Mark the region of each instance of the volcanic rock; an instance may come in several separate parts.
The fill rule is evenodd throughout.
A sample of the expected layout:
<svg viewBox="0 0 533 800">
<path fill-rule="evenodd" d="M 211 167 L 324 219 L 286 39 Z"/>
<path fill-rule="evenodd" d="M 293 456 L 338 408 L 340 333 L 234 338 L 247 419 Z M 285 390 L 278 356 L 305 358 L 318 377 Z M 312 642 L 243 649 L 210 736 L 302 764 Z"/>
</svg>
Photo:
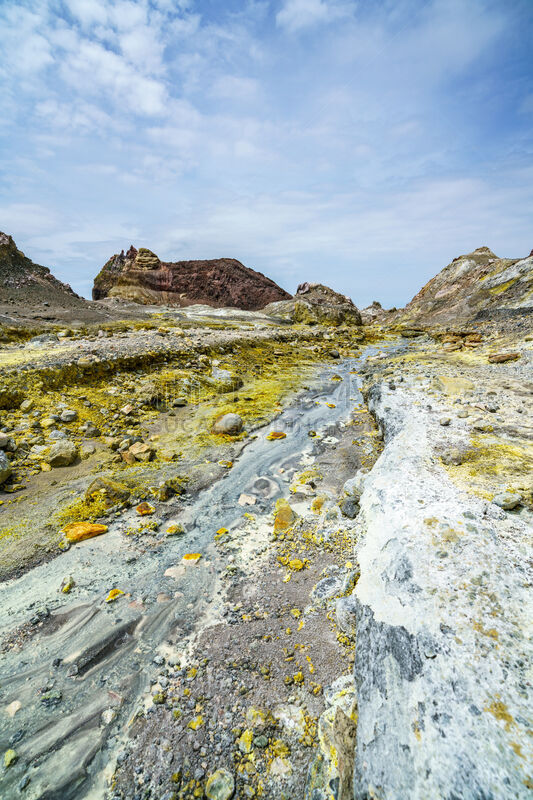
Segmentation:
<svg viewBox="0 0 533 800">
<path fill-rule="evenodd" d="M 269 304 L 263 311 L 269 315 L 286 319 L 292 322 L 307 324 L 346 325 L 362 325 L 361 314 L 350 298 L 336 292 L 325 285 L 314 283 L 303 283 L 298 286 L 297 293 L 294 298 Z"/>
<path fill-rule="evenodd" d="M 8 459 L 4 452 L 0 449 L 0 485 L 2 485 L 10 476 L 12 472 L 12 468 Z"/>
<path fill-rule="evenodd" d="M 70 286 L 60 281 L 53 276 L 48 268 L 35 263 L 19 250 L 11 236 L 0 231 L 0 303 L 39 305 L 47 304 L 53 306 L 86 308 L 87 302 L 74 293 Z"/>
<path fill-rule="evenodd" d="M 482 247 L 469 254 L 457 257 L 437 275 L 427 283 L 406 307 L 399 314 L 397 319 L 403 323 L 438 324 L 456 323 L 461 320 L 479 318 L 503 311 L 508 314 L 523 313 L 533 309 L 531 294 L 533 287 L 533 256 L 522 259 L 509 259 L 499 258 L 487 247 Z"/>
<path fill-rule="evenodd" d="M 94 280 L 93 300 L 109 297 L 142 304 L 169 305 L 183 307 L 195 304 L 204 304 L 214 307 L 234 307 L 247 310 L 257 310 L 272 302 L 290 298 L 289 294 L 264 275 L 245 266 L 237 260 L 228 258 L 174 262 L 163 262 L 151 251 L 145 248 L 136 249 L 132 245 L 126 253 L 115 254 L 105 265 Z"/>
</svg>

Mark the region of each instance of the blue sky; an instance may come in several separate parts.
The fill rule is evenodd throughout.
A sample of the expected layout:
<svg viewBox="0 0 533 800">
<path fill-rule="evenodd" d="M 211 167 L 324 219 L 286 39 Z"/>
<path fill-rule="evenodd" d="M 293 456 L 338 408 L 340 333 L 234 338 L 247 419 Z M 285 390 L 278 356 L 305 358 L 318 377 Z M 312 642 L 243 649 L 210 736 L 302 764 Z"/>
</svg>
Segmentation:
<svg viewBox="0 0 533 800">
<path fill-rule="evenodd" d="M 12 234 L 21 250 L 89 297 L 94 276 L 110 255 L 132 244 L 149 247 L 165 260 L 232 256 L 272 277 L 291 292 L 303 280 L 326 282 L 363 307 L 376 298 L 388 306 L 405 304 L 423 284 L 455 256 L 486 244 L 501 256 L 527 256 L 533 244 L 533 0 L 135 0 L 0 0 L 0 229 Z"/>
</svg>

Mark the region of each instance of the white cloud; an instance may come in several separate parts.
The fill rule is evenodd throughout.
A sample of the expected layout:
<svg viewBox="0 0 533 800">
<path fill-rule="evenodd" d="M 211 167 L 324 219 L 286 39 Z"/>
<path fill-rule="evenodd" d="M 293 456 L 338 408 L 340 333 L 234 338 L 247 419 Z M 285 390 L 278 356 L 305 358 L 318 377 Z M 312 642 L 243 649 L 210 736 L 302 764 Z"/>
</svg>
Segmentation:
<svg viewBox="0 0 533 800">
<path fill-rule="evenodd" d="M 292 33 L 321 24 L 328 24 L 350 14 L 354 9 L 353 3 L 340 0 L 284 0 L 282 7 L 276 15 L 276 21 L 279 27 L 283 28 Z"/>
<path fill-rule="evenodd" d="M 223 99 L 231 100 L 244 101 L 256 98 L 259 91 L 259 82 L 251 78 L 227 75 L 221 75 L 215 79 L 214 83 L 211 90 L 213 95 Z"/>
<path fill-rule="evenodd" d="M 140 114 L 155 115 L 164 113 L 167 94 L 164 84 L 141 73 L 118 54 L 93 41 L 81 40 L 77 50 L 69 54 L 61 66 L 63 80 L 79 91 L 96 96 L 102 91 L 117 104 L 117 108 L 127 109 Z"/>
<path fill-rule="evenodd" d="M 89 26 L 96 23 L 105 24 L 107 21 L 107 3 L 96 0 L 66 0 L 66 5 L 72 15 L 84 26 Z"/>
</svg>

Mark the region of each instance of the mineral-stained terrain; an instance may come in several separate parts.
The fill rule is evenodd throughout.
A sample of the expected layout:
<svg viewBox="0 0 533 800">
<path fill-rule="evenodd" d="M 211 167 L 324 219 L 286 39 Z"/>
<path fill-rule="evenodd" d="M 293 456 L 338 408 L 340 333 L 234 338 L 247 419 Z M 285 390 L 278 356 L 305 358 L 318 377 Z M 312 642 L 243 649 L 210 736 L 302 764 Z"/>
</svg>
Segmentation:
<svg viewBox="0 0 533 800">
<path fill-rule="evenodd" d="M 519 259 L 498 258 L 488 247 L 480 247 L 471 253 L 457 257 L 437 275 L 427 283 L 406 307 L 398 313 L 399 318 L 410 323 L 439 324 L 448 325 L 472 319 L 478 315 L 490 317 L 491 312 L 500 309 L 520 314 L 522 309 L 533 309 L 533 256 Z"/>
<path fill-rule="evenodd" d="M 11 314 L 0 341 L 0 740 L 4 761 L 0 797 L 39 800 L 223 800 L 253 798 L 272 800 L 502 800 L 531 797 L 530 673 L 533 428 L 533 335 L 529 296 L 533 259 L 502 261 L 483 248 L 445 268 L 404 310 L 383 311 L 375 304 L 361 314 L 351 300 L 321 285 L 302 284 L 294 298 L 280 299 L 259 311 L 211 306 L 206 298 L 190 306 L 130 304 L 119 297 L 95 303 L 79 300 L 89 317 L 49 319 Z M 163 269 L 150 251 L 138 251 L 147 274 Z M 65 287 L 50 283 L 57 291 L 48 308 L 60 308 Z"/>
<path fill-rule="evenodd" d="M 154 253 L 145 248 L 136 249 L 132 245 L 126 253 L 115 254 L 104 266 L 94 280 L 93 299 L 98 300 L 109 296 L 146 304 L 184 306 L 203 304 L 215 307 L 232 307 L 257 311 L 273 301 L 289 298 L 289 294 L 264 275 L 245 266 L 235 259 L 227 258 L 199 261 L 162 262 Z"/>
</svg>

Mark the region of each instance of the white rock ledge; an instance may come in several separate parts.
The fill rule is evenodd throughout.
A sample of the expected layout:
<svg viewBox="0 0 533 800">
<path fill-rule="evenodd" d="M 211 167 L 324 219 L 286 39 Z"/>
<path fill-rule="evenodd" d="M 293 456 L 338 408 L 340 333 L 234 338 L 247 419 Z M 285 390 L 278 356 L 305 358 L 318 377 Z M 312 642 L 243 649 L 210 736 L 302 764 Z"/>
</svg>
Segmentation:
<svg viewBox="0 0 533 800">
<path fill-rule="evenodd" d="M 527 733 L 528 704 L 528 667 L 533 661 L 528 636 L 532 611 L 527 562 L 533 532 L 527 523 L 455 487 L 433 453 L 433 442 L 444 434 L 436 416 L 413 403 L 425 398 L 414 391 L 391 391 L 379 385 L 370 389 L 368 403 L 385 433 L 386 447 L 364 484 L 360 512 L 366 532 L 357 549 L 361 575 L 352 598 L 357 622 L 355 676 L 358 698 L 358 719 L 354 776 L 355 800 L 496 800 L 531 797 L 527 766 L 531 743 Z"/>
</svg>

